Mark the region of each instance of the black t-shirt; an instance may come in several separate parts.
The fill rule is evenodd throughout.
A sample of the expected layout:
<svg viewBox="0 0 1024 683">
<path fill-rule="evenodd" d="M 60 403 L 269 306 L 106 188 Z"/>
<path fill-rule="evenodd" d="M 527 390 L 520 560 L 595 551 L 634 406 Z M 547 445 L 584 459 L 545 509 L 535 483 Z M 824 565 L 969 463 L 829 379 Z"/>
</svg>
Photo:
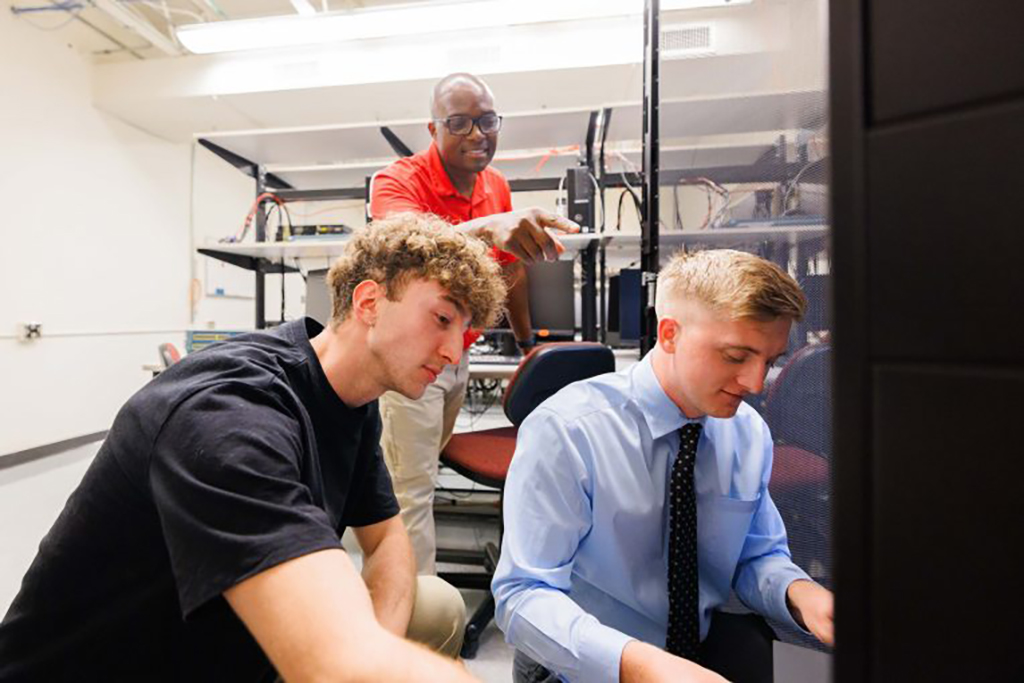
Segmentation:
<svg viewBox="0 0 1024 683">
<path fill-rule="evenodd" d="M 221 595 L 228 587 L 277 564 L 320 549 L 340 547 L 340 537 L 347 526 L 364 526 L 393 517 L 399 510 L 378 446 L 380 423 L 376 401 L 353 410 L 334 393 L 308 340 L 323 328 L 308 319 L 284 325 L 273 332 L 244 335 L 187 357 L 136 393 L 119 413 L 99 453 L 47 536 L 0 628 L 0 681 L 202 681 L 259 681 L 274 671 L 249 633 Z"/>
</svg>

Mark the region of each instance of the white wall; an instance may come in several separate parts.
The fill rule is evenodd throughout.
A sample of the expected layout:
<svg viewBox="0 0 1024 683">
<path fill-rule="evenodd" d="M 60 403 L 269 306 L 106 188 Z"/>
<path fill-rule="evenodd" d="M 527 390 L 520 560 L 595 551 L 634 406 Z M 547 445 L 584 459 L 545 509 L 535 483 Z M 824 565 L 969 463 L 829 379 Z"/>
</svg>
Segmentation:
<svg viewBox="0 0 1024 683">
<path fill-rule="evenodd" d="M 98 441 L 18 466 L 0 470 L 0 537 L 2 544 L 0 555 L 0 618 L 5 614 L 20 588 L 22 579 L 36 555 L 41 540 L 56 520 L 71 493 L 77 486 L 99 448 Z"/>
<path fill-rule="evenodd" d="M 0 204 L 4 207 L 0 229 L 0 455 L 108 428 L 119 406 L 149 378 L 140 366 L 157 361 L 156 345 L 167 340 L 182 345 L 189 312 L 189 147 L 157 139 L 96 110 L 91 104 L 90 69 L 55 33 L 40 32 L 6 12 L 0 12 L 0 167 Z M 43 323 L 43 339 L 21 344 L 14 335 L 17 323 L 31 320 Z"/>
</svg>

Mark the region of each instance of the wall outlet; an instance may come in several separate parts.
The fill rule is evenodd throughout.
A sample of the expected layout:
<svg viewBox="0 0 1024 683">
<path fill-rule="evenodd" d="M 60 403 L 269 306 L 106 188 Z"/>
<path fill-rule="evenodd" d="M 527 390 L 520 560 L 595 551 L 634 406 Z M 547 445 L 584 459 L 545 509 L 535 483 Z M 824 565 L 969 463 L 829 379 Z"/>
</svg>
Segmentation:
<svg viewBox="0 0 1024 683">
<path fill-rule="evenodd" d="M 17 328 L 17 336 L 20 341 L 27 342 L 41 338 L 42 334 L 42 323 L 38 322 L 29 322 L 25 323 L 18 323 Z"/>
</svg>

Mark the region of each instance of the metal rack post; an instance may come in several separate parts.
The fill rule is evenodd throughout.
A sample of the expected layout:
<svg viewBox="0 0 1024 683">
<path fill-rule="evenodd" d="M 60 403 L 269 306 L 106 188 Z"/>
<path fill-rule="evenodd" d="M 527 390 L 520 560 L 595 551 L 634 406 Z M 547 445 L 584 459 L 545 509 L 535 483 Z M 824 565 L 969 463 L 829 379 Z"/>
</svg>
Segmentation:
<svg viewBox="0 0 1024 683">
<path fill-rule="evenodd" d="M 656 279 L 659 268 L 659 108 L 659 0 L 645 0 L 644 31 L 643 161 L 643 170 L 641 260 L 642 276 L 640 298 L 640 310 L 641 316 L 640 335 L 641 355 L 645 354 L 656 344 L 657 320 L 653 309 Z"/>
<path fill-rule="evenodd" d="M 262 268 L 257 268 L 254 273 L 255 279 L 255 329 L 266 329 L 265 299 L 265 273 Z M 258 200 L 255 215 L 255 236 L 257 242 L 266 242 L 266 223 L 267 217 L 262 200 Z M 267 189 L 267 176 L 265 167 L 257 164 L 255 168 L 256 182 L 256 197 L 260 198 Z"/>
</svg>

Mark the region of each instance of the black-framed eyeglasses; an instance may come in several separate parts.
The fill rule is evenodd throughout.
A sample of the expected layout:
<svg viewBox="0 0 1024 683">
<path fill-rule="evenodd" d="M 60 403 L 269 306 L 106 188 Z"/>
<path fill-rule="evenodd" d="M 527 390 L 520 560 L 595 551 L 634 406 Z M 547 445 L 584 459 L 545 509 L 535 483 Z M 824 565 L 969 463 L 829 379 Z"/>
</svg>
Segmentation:
<svg viewBox="0 0 1024 683">
<path fill-rule="evenodd" d="M 484 136 L 496 133 L 501 129 L 502 117 L 496 113 L 490 112 L 474 118 L 467 115 L 453 115 L 443 119 L 435 119 L 435 122 L 443 123 L 452 135 L 467 136 L 471 134 L 474 124 Z"/>
</svg>

